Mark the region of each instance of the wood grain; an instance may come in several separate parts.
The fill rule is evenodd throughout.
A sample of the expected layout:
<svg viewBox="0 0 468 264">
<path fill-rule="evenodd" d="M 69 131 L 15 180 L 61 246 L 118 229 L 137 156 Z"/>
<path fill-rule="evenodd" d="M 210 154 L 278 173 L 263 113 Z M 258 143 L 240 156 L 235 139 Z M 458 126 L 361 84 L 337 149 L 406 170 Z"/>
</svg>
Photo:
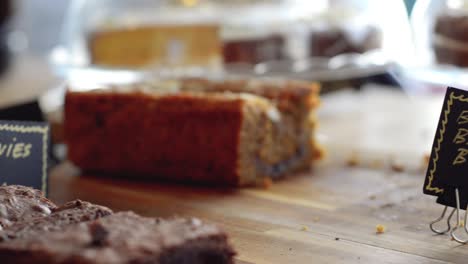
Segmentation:
<svg viewBox="0 0 468 264">
<path fill-rule="evenodd" d="M 450 240 L 448 236 L 435 236 L 428 228 L 428 222 L 437 216 L 441 209 L 432 199 L 421 194 L 422 175 L 359 168 L 320 166 L 309 173 L 298 175 L 276 183 L 269 189 L 251 189 L 233 190 L 183 186 L 166 183 L 133 182 L 80 174 L 71 164 L 65 163 L 54 169 L 51 175 L 50 197 L 62 203 L 75 197 L 106 205 L 115 210 L 133 210 L 143 215 L 168 217 L 175 216 L 195 216 L 220 225 L 227 230 L 238 252 L 239 263 L 444 263 L 463 263 L 468 257 L 468 252 L 465 248 Z M 383 234 L 375 234 L 376 224 L 385 224 L 387 231 Z"/>
</svg>

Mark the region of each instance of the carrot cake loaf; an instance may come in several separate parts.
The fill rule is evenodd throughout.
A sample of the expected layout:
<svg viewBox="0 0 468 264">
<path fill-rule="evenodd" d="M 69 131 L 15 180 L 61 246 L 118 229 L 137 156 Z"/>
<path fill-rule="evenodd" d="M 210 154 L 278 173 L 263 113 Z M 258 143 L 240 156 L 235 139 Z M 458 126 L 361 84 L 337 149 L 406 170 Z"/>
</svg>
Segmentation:
<svg viewBox="0 0 468 264">
<path fill-rule="evenodd" d="M 65 137 L 68 148 L 68 158 L 83 170 L 130 177 L 136 179 L 161 179 L 175 181 L 234 186 L 254 185 L 268 178 L 276 178 L 296 171 L 309 169 L 313 159 L 320 155 L 314 140 L 315 117 L 314 112 L 319 103 L 318 85 L 304 82 L 281 80 L 228 80 L 218 81 L 202 79 L 181 79 L 172 81 L 147 82 L 117 87 L 111 86 L 87 91 L 69 90 L 66 95 L 65 106 Z"/>
</svg>

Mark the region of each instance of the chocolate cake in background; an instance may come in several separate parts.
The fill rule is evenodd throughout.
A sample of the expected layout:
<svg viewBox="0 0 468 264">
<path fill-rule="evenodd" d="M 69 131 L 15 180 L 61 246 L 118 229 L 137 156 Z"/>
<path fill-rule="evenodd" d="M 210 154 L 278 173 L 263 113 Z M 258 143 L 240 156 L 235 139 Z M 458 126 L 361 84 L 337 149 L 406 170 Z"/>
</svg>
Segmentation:
<svg viewBox="0 0 468 264">
<path fill-rule="evenodd" d="M 460 12 L 448 12 L 438 16 L 435 21 L 434 32 L 432 41 L 434 51 L 437 62 L 443 64 L 449 64 L 461 67 L 468 67 L 468 14 Z"/>
<path fill-rule="evenodd" d="M 285 39 L 280 35 L 270 35 L 270 36 L 250 38 L 229 39 L 223 41 L 223 53 L 224 63 L 243 63 L 256 64 L 261 62 L 284 59 Z"/>
<path fill-rule="evenodd" d="M 349 30 L 339 27 L 332 27 L 321 29 L 314 29 L 310 34 L 310 41 L 309 46 L 310 56 L 319 57 L 331 57 L 346 53 L 363 53 L 375 49 L 381 48 L 382 44 L 382 39 L 381 32 L 376 28 L 372 26 L 367 26 L 357 29 Z"/>
<path fill-rule="evenodd" d="M 97 65 L 112 66 L 140 67 L 151 65 L 203 65 L 208 66 L 213 65 L 222 58 L 225 63 L 244 63 L 255 64 L 266 61 L 284 59 L 285 40 L 283 36 L 278 34 L 257 35 L 253 32 L 249 32 L 247 36 L 239 36 L 226 38 L 221 40 L 218 31 L 218 27 L 214 25 L 196 25 L 166 26 L 156 25 L 154 26 L 143 26 L 127 29 L 118 29 L 97 31 L 90 34 L 88 38 L 88 44 L 92 63 Z"/>
</svg>

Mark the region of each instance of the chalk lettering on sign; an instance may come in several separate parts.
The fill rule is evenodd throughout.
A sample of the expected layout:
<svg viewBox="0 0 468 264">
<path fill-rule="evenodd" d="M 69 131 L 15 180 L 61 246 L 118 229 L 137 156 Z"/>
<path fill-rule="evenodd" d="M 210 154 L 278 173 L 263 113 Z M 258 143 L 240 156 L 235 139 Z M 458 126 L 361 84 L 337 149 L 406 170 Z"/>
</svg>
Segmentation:
<svg viewBox="0 0 468 264">
<path fill-rule="evenodd" d="M 465 163 L 466 161 L 466 157 L 464 156 L 468 155 L 468 149 L 466 148 L 459 148 L 458 151 L 458 153 L 454 161 L 453 161 L 452 165 L 456 165 Z"/>
<path fill-rule="evenodd" d="M 29 157 L 31 154 L 32 144 L 26 144 L 24 147 L 23 158 Z"/>
<path fill-rule="evenodd" d="M 457 127 L 457 132 L 453 140 L 453 143 L 458 144 L 466 144 L 468 133 L 468 129 L 459 127 L 458 129 Z M 468 155 L 468 149 L 466 148 L 458 148 L 457 151 L 458 153 L 455 159 L 453 160 L 452 165 L 457 165 L 464 164 L 467 160 L 466 156 Z M 467 124 L 468 122 L 468 110 L 463 110 L 460 114 L 457 119 L 457 124 L 460 125 Z"/>
<path fill-rule="evenodd" d="M 0 157 L 13 158 L 13 159 L 26 158 L 30 156 L 31 154 L 32 144 L 21 142 L 16 142 L 17 140 L 18 139 L 14 138 L 12 139 L 13 143 L 1 143 L 0 141 Z"/>
<path fill-rule="evenodd" d="M 463 110 L 457 119 L 457 124 L 461 125 L 463 124 L 467 124 L 468 122 L 468 110 Z"/>
<path fill-rule="evenodd" d="M 455 137 L 454 138 L 453 143 L 458 144 L 462 144 L 466 142 L 466 138 L 468 135 L 468 129 L 464 128 L 459 128 Z"/>
<path fill-rule="evenodd" d="M 48 123 L 32 122 L 6 121 L 0 120 L 0 166 L 2 170 L 0 177 L 0 183 L 5 182 L 9 184 L 20 184 L 34 187 L 41 190 L 46 193 L 47 191 L 47 170 L 48 160 L 49 128 Z"/>
</svg>

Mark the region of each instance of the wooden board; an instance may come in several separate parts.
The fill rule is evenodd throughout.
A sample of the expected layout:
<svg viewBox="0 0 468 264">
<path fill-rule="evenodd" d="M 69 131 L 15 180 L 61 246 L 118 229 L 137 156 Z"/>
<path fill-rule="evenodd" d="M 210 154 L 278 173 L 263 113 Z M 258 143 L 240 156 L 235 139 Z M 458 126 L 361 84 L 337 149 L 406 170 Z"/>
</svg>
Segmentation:
<svg viewBox="0 0 468 264">
<path fill-rule="evenodd" d="M 238 258 L 243 263 L 435 263 L 453 262 L 463 263 L 468 257 L 466 248 L 450 240 L 448 236 L 434 236 L 428 227 L 428 222 L 437 217 L 442 208 L 434 203 L 433 199 L 421 194 L 422 176 L 388 171 L 379 172 L 363 168 L 337 168 L 321 167 L 308 174 L 298 175 L 276 183 L 269 189 L 224 190 L 166 184 L 136 182 L 88 176 L 73 176 L 77 173 L 68 162 L 56 168 L 52 173 L 50 194 L 51 198 L 60 202 L 78 198 L 106 205 L 115 210 L 133 210 L 146 216 L 194 216 L 217 223 L 226 229 L 239 253 Z M 385 224 L 387 231 L 383 234 L 376 234 L 376 224 Z"/>
<path fill-rule="evenodd" d="M 52 170 L 50 182 L 50 195 L 52 199 L 62 202 L 78 198 L 106 205 L 117 211 L 132 210 L 147 216 L 195 216 L 220 225 L 227 230 L 238 253 L 238 263 L 448 263 L 465 263 L 468 258 L 468 249 L 453 241 L 447 235 L 439 236 L 432 234 L 427 223 L 438 217 L 443 208 L 435 203 L 434 198 L 422 195 L 422 187 L 424 178 L 423 153 L 429 150 L 440 109 L 440 98 L 428 104 L 420 104 L 399 94 L 363 92 L 358 96 L 347 94 L 326 98 L 320 114 L 322 126 L 318 135 L 330 151 L 328 159 L 316 166 L 314 170 L 279 181 L 268 189 L 254 189 L 228 190 L 185 186 L 161 183 L 137 182 L 99 177 L 95 175 L 82 175 L 67 162 Z M 355 152 L 360 155 L 357 168 L 346 166 L 346 157 Z M 405 172 L 397 172 L 391 168 L 399 158 Z M 384 234 L 376 234 L 376 227 L 380 223 L 387 228 Z M 346 111 L 337 111 L 336 105 L 341 105 Z"/>
</svg>

